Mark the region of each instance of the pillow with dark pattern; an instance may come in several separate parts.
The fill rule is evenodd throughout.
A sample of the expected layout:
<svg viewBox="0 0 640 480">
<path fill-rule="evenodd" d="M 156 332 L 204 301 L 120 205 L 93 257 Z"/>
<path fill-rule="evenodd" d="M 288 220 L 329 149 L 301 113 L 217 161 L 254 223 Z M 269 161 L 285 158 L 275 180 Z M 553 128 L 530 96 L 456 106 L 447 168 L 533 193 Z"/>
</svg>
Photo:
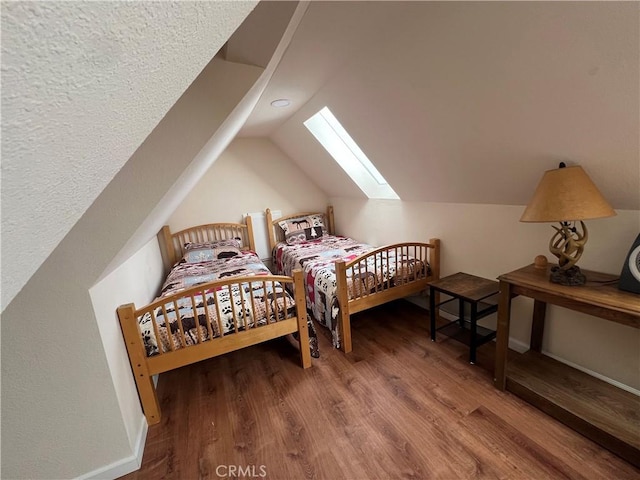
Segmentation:
<svg viewBox="0 0 640 480">
<path fill-rule="evenodd" d="M 314 215 L 305 216 L 288 219 L 284 221 L 278 222 L 278 224 L 282 229 L 285 235 L 285 239 L 286 243 L 291 245 L 296 244 L 303 243 L 307 241 L 318 239 L 326 233 L 326 232 L 323 222 L 323 216 L 314 214 Z"/>
<path fill-rule="evenodd" d="M 188 242 L 184 244 L 184 250 L 186 251 L 207 248 L 232 247 L 239 249 L 242 247 L 242 242 L 240 238 L 233 238 L 229 239 L 225 239 L 199 243 L 193 242 Z"/>
<path fill-rule="evenodd" d="M 240 254 L 240 249 L 232 246 L 225 246 L 227 247 L 191 249 L 186 251 L 183 258 L 186 263 L 198 263 L 221 259 L 234 257 Z"/>
<path fill-rule="evenodd" d="M 239 238 L 220 240 L 199 243 L 189 242 L 184 244 L 185 252 L 183 259 L 186 263 L 197 263 L 232 257 L 240 254 L 241 241 Z"/>
</svg>

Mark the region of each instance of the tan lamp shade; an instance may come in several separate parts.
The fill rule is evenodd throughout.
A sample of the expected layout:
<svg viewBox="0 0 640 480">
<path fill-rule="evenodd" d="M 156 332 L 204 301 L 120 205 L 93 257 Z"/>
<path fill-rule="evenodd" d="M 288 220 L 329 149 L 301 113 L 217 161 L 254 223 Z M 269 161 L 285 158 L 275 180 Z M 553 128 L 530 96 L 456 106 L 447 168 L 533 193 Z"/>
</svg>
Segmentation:
<svg viewBox="0 0 640 480">
<path fill-rule="evenodd" d="M 600 192 L 588 175 L 580 166 L 572 166 L 546 171 L 520 220 L 522 222 L 558 222 L 590 219 L 614 216 L 616 213 Z"/>
</svg>

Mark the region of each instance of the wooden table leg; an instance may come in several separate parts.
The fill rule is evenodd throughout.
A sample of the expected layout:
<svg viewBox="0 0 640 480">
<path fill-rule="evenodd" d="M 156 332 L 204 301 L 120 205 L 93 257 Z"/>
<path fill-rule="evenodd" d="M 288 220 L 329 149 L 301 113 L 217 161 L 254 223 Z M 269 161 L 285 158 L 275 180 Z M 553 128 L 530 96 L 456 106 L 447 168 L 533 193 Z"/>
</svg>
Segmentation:
<svg viewBox="0 0 640 480">
<path fill-rule="evenodd" d="M 500 291 L 498 313 L 496 340 L 495 366 L 494 375 L 494 385 L 501 390 L 505 390 L 506 384 L 506 375 L 509 335 L 510 318 L 511 308 L 511 284 L 500 280 Z"/>
<path fill-rule="evenodd" d="M 530 343 L 530 349 L 537 352 L 541 352 L 544 328 L 545 326 L 546 306 L 546 302 L 535 299 L 534 304 L 533 314 Z"/>
</svg>

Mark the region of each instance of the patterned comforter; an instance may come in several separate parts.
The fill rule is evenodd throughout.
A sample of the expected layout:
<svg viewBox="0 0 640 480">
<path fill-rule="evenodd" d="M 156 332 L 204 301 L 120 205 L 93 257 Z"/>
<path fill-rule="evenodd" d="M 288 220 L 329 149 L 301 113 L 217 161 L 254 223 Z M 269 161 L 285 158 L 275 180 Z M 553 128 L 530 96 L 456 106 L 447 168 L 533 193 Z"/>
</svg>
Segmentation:
<svg viewBox="0 0 640 480">
<path fill-rule="evenodd" d="M 339 311 L 336 290 L 335 260 L 343 259 L 347 262 L 376 248 L 349 238 L 329 235 L 325 235 L 318 240 L 294 245 L 289 245 L 283 242 L 279 243 L 273 251 L 275 272 L 286 275 L 291 275 L 294 269 L 303 267 L 306 288 L 307 307 L 316 320 L 331 330 L 333 346 L 340 349 L 340 341 L 338 325 Z M 402 273 L 411 273 L 425 267 L 422 263 L 413 261 L 410 257 L 400 254 L 397 263 L 395 257 L 396 253 L 392 250 L 371 256 L 367 261 L 366 275 L 355 274 L 359 278 L 353 278 L 351 270 L 347 269 L 347 289 L 351 299 L 354 292 L 358 294 L 392 284 L 393 279 L 396 274 L 396 264 L 406 270 Z"/>
<path fill-rule="evenodd" d="M 206 291 L 204 300 L 201 294 L 194 295 L 194 302 L 189 297 L 165 303 L 155 309 L 154 313 L 158 327 L 159 343 L 150 312 L 138 318 L 144 342 L 147 356 L 158 355 L 160 347 L 165 352 L 180 348 L 223 335 L 231 334 L 240 331 L 267 323 L 267 317 L 270 322 L 292 317 L 296 315 L 294 300 L 279 282 L 261 282 L 257 278 L 255 282 L 248 282 Z M 254 252 L 242 252 L 234 257 L 196 263 L 187 263 L 183 260 L 175 265 L 164 283 L 159 298 L 164 298 L 199 284 L 220 280 L 230 277 L 271 275 L 271 273 Z M 176 316 L 176 306 L 179 313 L 184 334 L 184 345 L 180 331 L 180 326 Z M 209 321 L 205 312 L 205 303 L 207 309 Z M 197 309 L 194 315 L 193 303 Z"/>
</svg>

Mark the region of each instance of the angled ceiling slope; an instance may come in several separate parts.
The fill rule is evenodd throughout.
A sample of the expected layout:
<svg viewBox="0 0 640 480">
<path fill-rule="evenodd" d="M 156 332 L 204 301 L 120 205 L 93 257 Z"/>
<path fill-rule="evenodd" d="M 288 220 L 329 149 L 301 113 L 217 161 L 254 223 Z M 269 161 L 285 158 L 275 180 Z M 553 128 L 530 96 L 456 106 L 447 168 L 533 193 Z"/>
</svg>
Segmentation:
<svg viewBox="0 0 640 480">
<path fill-rule="evenodd" d="M 231 37 L 226 48 L 226 56 L 232 55 L 248 57 L 242 53 L 253 50 L 252 45 L 263 43 L 268 39 L 269 49 L 262 45 L 259 49 L 262 56 L 270 56 L 265 69 L 254 66 L 226 61 L 213 58 L 212 63 L 219 61 L 247 70 L 261 70 L 258 78 L 237 103 L 227 96 L 226 89 L 220 85 L 207 87 L 213 90 L 206 97 L 198 99 L 198 93 L 191 97 L 200 103 L 197 108 L 209 109 L 208 102 L 233 103 L 232 109 L 221 124 L 211 131 L 210 138 L 196 151 L 195 156 L 189 157 L 189 163 L 162 197 L 156 201 L 144 219 L 126 243 L 114 257 L 98 279 L 102 279 L 146 244 L 150 238 L 153 238 L 175 210 L 234 138 L 245 122 L 261 96 L 282 57 L 308 6 L 307 2 L 287 2 L 286 8 L 282 8 L 279 2 L 266 2 L 255 9 L 243 24 Z M 172 142 L 170 135 L 180 130 L 185 137 L 185 127 L 180 120 L 185 114 L 179 114 L 166 116 L 158 127 L 167 128 L 166 133 L 147 138 L 154 147 L 164 151 L 170 147 L 161 147 L 163 142 Z M 230 76 L 226 78 L 230 92 L 240 85 L 240 77 Z M 258 30 L 263 33 L 256 36 L 251 29 L 245 28 L 247 23 L 254 25 L 269 25 Z M 190 140 L 190 147 L 201 145 Z M 224 98 L 215 99 L 216 95 Z"/>
<path fill-rule="evenodd" d="M 252 12 L 236 30 L 227 42 L 221 52 L 227 61 L 266 68 L 270 61 L 298 5 L 298 1 L 261 1 Z"/>
<path fill-rule="evenodd" d="M 183 92 L 255 6 L 255 1 L 235 2 L 132 2 L 125 3 L 83 2 L 5 3 L 2 7 L 2 277 L 2 311 L 14 297 Z"/>
<path fill-rule="evenodd" d="M 269 86 L 241 134 L 245 136 L 268 136 L 332 197 L 364 197 L 303 126 L 303 122 L 327 105 L 403 200 L 410 201 L 526 205 L 543 171 L 557 167 L 559 161 L 582 165 L 615 208 L 640 210 L 640 19 L 637 2 L 313 2 Z M 285 96 L 294 102 L 289 109 L 273 109 L 268 102 Z"/>
</svg>

